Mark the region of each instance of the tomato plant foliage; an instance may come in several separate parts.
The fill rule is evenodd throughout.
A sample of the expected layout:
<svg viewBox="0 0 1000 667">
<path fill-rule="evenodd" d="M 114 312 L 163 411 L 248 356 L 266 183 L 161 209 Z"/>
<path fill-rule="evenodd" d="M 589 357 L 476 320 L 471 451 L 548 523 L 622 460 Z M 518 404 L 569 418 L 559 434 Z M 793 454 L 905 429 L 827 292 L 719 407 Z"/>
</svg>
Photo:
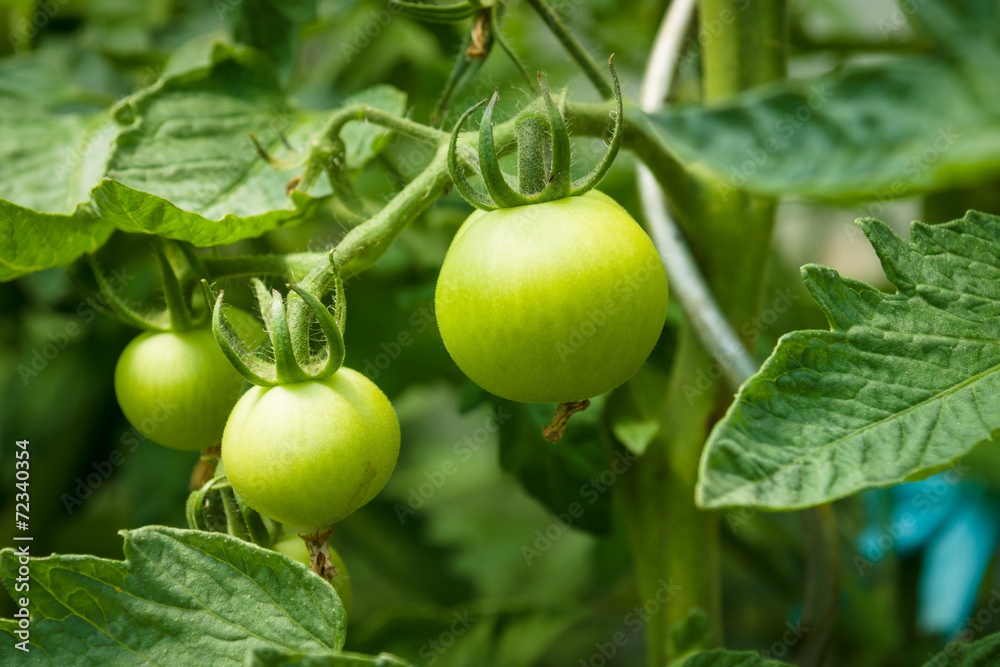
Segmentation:
<svg viewBox="0 0 1000 667">
<path fill-rule="evenodd" d="M 786 37 L 782 2 L 734 11 L 700 0 L 698 44 L 682 40 L 670 105 L 654 110 L 621 103 L 615 66 L 640 81 L 663 3 L 432 2 L 228 0 L 193 3 L 17 3 L 1 18 L 15 52 L 0 60 L 0 362 L 19 358 L 18 372 L 0 373 L 4 442 L 29 431 L 35 532 L 30 561 L 15 548 L 0 550 L 0 578 L 15 604 L 30 590 L 30 640 L 19 617 L 0 619 L 0 664 L 458 666 L 603 665 L 762 667 L 913 664 L 984 667 L 1000 661 L 1000 625 L 972 612 L 989 557 L 974 528 L 997 498 L 995 441 L 1000 424 L 1000 216 L 957 208 L 997 209 L 1000 172 L 1000 4 L 978 0 L 899 2 L 868 37 L 852 37 L 860 19 L 819 6 L 806 9 L 841 30 L 823 33 L 792 13 L 793 59 L 837 64 L 807 79 L 786 77 Z M 817 308 L 801 304 L 760 326 L 758 296 L 769 288 L 794 289 L 782 261 L 768 262 L 779 197 L 839 207 L 874 201 L 888 216 L 858 220 L 889 284 L 809 262 L 800 275 Z M 869 492 L 931 477 L 965 458 L 983 463 L 984 479 L 952 482 L 904 532 L 899 498 Z M 630 167 L 643 161 L 669 202 L 676 229 L 651 207 L 647 182 L 637 200 Z M 922 608 L 958 609 L 947 628 L 925 628 L 886 601 L 913 600 Z M 139 333 L 97 313 L 110 310 L 139 327 L 163 296 L 173 330 Z M 843 537 L 867 520 L 878 534 L 843 596 L 839 588 L 860 556 Z M 920 195 L 924 219 L 901 238 L 896 199 Z M 249 277 L 270 342 L 241 327 Z M 754 342 L 763 365 L 736 390 L 732 361 Z M 458 117 L 493 91 L 486 122 L 468 132 Z M 569 178 L 609 165 L 625 149 L 598 192 Z M 803 241 L 809 260 L 862 254 L 825 237 L 842 255 Z M 927 600 L 927 580 L 955 590 L 962 600 Z M 516 149 L 520 194 L 498 169 Z M 349 556 L 353 579 L 330 582 L 340 551 Z M 739 330 L 723 354 L 709 355 L 724 325 Z M 587 52 L 618 54 L 608 75 Z M 551 433 L 560 411 L 590 405 Z M 574 196 L 535 199 L 553 183 Z M 918 560 L 917 535 L 938 551 Z M 585 50 L 566 24 L 591 33 Z M 142 262 L 152 244 L 161 275 Z M 803 510 L 804 529 L 781 513 Z M 604 100 L 580 93 L 588 79 Z"/>
<path fill-rule="evenodd" d="M 709 506 L 742 505 L 790 509 L 823 503 L 868 488 L 897 484 L 915 476 L 945 467 L 980 444 L 992 440 L 1000 429 L 1000 406 L 992 398 L 1000 386 L 996 277 L 1000 275 L 1000 218 L 970 212 L 961 220 L 934 226 L 914 223 L 908 244 L 881 223 L 867 218 L 859 223 L 873 244 L 897 293 L 889 294 L 820 266 L 805 266 L 802 277 L 831 324 L 832 331 L 800 331 L 785 336 L 758 375 L 745 385 L 706 446 L 699 500 Z"/>
<path fill-rule="evenodd" d="M 340 650 L 345 638 L 344 610 L 333 588 L 304 566 L 284 556 L 228 536 L 160 527 L 150 527 L 124 533 L 126 561 L 112 561 L 86 556 L 54 556 L 32 560 L 32 589 L 35 619 L 32 660 L 37 664 L 63 664 L 69 655 L 87 664 L 159 664 L 185 661 L 189 664 L 242 664 L 246 651 L 263 645 L 288 650 Z M 13 594 L 19 559 L 13 550 L 4 550 L 0 564 L 5 585 Z M 1 650 L 6 662 L 14 665 L 20 654 L 11 641 L 5 641 Z M 11 632 L 17 625 L 5 620 L 4 632 Z"/>
</svg>

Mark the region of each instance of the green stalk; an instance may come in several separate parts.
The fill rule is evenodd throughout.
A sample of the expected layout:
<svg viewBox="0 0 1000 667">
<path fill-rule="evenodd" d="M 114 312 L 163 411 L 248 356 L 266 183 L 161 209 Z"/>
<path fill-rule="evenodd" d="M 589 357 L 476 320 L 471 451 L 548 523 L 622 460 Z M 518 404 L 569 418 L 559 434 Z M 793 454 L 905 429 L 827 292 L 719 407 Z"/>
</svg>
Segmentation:
<svg viewBox="0 0 1000 667">
<path fill-rule="evenodd" d="M 451 184 L 446 157 L 449 134 L 365 105 L 353 105 L 335 113 L 327 123 L 324 135 L 336 138 L 344 125 L 355 120 L 371 122 L 439 146 L 435 156 L 422 172 L 371 218 L 352 229 L 337 246 L 337 260 L 345 278 L 358 273 L 377 261 L 406 225 Z M 229 257 L 201 256 L 205 270 L 211 279 L 246 276 L 277 276 L 299 280 L 314 269 L 327 263 L 328 252 L 307 252 L 280 255 L 235 256 Z M 661 183 L 669 183 L 671 193 L 690 191 L 693 180 L 676 158 L 668 152 L 640 110 L 630 105 L 625 108 L 624 147 L 631 149 L 650 166 Z M 602 104 L 583 104 L 567 103 L 567 117 L 573 124 L 573 132 L 579 136 L 604 136 L 616 105 L 611 102 Z M 515 119 L 494 126 L 494 142 L 500 154 L 506 154 L 515 148 Z M 461 136 L 459 146 L 466 151 L 478 143 L 478 133 L 468 133 Z M 687 211 L 694 211 L 685 199 L 675 198 L 675 204 Z M 322 145 L 312 149 L 319 152 L 317 163 L 322 164 Z M 307 173 L 313 168 L 311 161 Z"/>
<path fill-rule="evenodd" d="M 519 192 L 526 196 L 532 196 L 542 191 L 549 182 L 548 166 L 551 161 L 551 136 L 548 125 L 540 113 L 535 112 L 523 115 L 516 121 L 516 128 L 518 151 L 517 156 L 518 164 L 517 169 Z"/>
<path fill-rule="evenodd" d="M 205 256 L 201 258 L 206 271 L 211 278 L 258 276 L 279 276 L 300 279 L 328 261 L 328 252 L 305 252 L 282 255 L 269 254 L 265 255 L 237 256 Z"/>
<path fill-rule="evenodd" d="M 239 505 L 232 487 L 227 485 L 219 489 L 222 500 L 224 510 L 227 520 L 229 534 L 245 541 L 252 541 L 249 531 L 240 511 Z"/>
<path fill-rule="evenodd" d="M 833 630 L 840 600 L 842 581 L 840 539 L 835 513 L 831 504 L 825 504 L 803 511 L 801 515 L 807 566 L 806 583 L 801 626 L 810 629 L 793 651 L 794 663 L 806 667 L 822 667 Z"/>
<path fill-rule="evenodd" d="M 701 347 L 691 329 L 685 327 L 678 342 L 670 389 L 661 413 L 661 431 L 641 458 L 615 487 L 616 498 L 622 510 L 635 564 L 640 607 L 658 611 L 650 615 L 644 629 L 647 643 L 647 662 L 650 667 L 664 667 L 690 647 L 673 646 L 671 632 L 687 620 L 702 616 L 708 621 L 709 636 L 705 639 L 710 647 L 721 643 L 721 591 L 719 577 L 719 542 L 717 514 L 698 511 L 692 503 L 698 465 L 706 435 L 706 428 L 717 402 L 714 388 L 707 391 L 685 391 L 685 384 L 702 369 L 709 367 L 712 358 Z"/>
<path fill-rule="evenodd" d="M 614 94 L 612 87 L 599 66 L 551 7 L 543 0 L 527 0 L 529 5 L 534 9 L 547 25 L 551 31 L 563 45 L 604 99 L 611 99 Z"/>
<path fill-rule="evenodd" d="M 713 371 L 713 360 L 700 343 L 695 331 L 687 324 L 681 329 L 668 391 L 660 412 L 661 433 L 616 491 L 622 506 L 635 561 L 641 605 L 654 597 L 665 581 L 679 587 L 662 612 L 647 622 L 648 665 L 663 667 L 699 645 L 681 646 L 672 641 L 672 632 L 688 620 L 702 618 L 709 624 L 702 641 L 708 648 L 722 643 L 718 514 L 701 511 L 693 502 L 702 448 L 714 423 L 733 399 L 719 378 L 705 387 L 706 378 L 723 376 Z M 757 313 L 769 254 L 775 201 L 752 196 L 723 183 L 686 175 L 680 188 L 674 173 L 676 165 L 654 159 L 663 150 L 636 113 L 629 144 L 650 167 L 675 206 L 677 216 L 710 289 L 736 331 Z M 785 76 L 784 2 L 746 3 L 741 0 L 699 0 L 699 21 L 719 31 L 703 42 L 704 104 L 714 104 L 746 89 Z M 636 134 L 647 134 L 649 141 L 636 141 Z"/>
</svg>

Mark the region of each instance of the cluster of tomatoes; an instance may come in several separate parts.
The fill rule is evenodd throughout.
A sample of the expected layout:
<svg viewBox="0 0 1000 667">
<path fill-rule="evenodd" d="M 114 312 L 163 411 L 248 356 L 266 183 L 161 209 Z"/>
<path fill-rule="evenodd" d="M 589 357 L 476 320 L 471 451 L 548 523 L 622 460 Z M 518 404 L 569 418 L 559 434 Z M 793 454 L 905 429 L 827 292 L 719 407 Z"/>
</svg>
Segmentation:
<svg viewBox="0 0 1000 667">
<path fill-rule="evenodd" d="M 457 233 L 441 269 L 435 297 L 439 328 L 447 350 L 464 373 L 489 392 L 515 402 L 558 403 L 583 400 L 618 387 L 640 367 L 654 347 L 666 318 L 667 279 L 652 242 L 623 208 L 604 194 L 593 192 L 533 205 L 474 212 Z M 356 371 L 344 367 L 325 379 L 244 389 L 244 380 L 221 351 L 209 326 L 181 332 L 146 332 L 127 345 L 116 366 L 115 390 L 125 417 L 151 440 L 180 450 L 201 450 L 221 443 L 221 463 L 237 495 L 255 511 L 302 533 L 311 533 L 343 519 L 374 498 L 388 481 L 399 453 L 400 427 L 390 401 L 376 385 Z M 237 330 L 261 331 L 251 315 L 233 308 L 228 313 Z"/>
</svg>

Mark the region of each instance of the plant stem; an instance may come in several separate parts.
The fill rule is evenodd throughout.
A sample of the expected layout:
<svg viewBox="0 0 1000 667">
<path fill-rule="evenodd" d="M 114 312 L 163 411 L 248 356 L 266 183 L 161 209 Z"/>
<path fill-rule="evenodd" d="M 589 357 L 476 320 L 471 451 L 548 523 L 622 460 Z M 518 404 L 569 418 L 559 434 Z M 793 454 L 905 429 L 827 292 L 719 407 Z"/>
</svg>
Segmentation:
<svg viewBox="0 0 1000 667">
<path fill-rule="evenodd" d="M 615 95 L 608 80 L 597 63 L 584 48 L 551 7 L 543 0 L 527 0 L 529 5 L 535 10 L 581 68 L 604 99 L 610 99 Z"/>
<path fill-rule="evenodd" d="M 660 411 L 661 432 L 616 492 L 622 506 L 635 560 L 641 602 L 654 598 L 663 581 L 680 587 L 661 613 L 646 624 L 649 666 L 662 667 L 696 646 L 675 646 L 671 632 L 687 620 L 701 616 L 708 621 L 707 634 L 698 643 L 711 647 L 722 642 L 718 515 L 698 509 L 693 501 L 702 451 L 710 429 L 733 395 L 719 381 L 703 384 L 713 376 L 713 359 L 702 343 L 697 330 L 689 321 L 681 328 L 668 390 Z M 681 166 L 655 160 L 655 153 L 670 153 L 634 111 L 630 144 L 643 159 L 673 201 L 679 221 L 709 290 L 736 331 L 757 312 L 769 252 L 775 202 L 753 197 L 727 185 L 685 174 L 682 188 L 672 173 Z M 744 4 L 735 0 L 699 0 L 701 22 L 721 26 L 722 32 L 703 42 L 705 104 L 712 104 L 747 88 L 784 75 L 784 2 Z M 749 367 L 735 371 L 734 380 L 747 374 Z"/>
<path fill-rule="evenodd" d="M 831 504 L 825 504 L 800 512 L 806 551 L 807 574 L 801 628 L 809 628 L 794 652 L 796 664 L 806 667 L 821 667 L 833 630 L 839 605 L 842 580 L 840 553 L 840 541 L 835 513 Z"/>
<path fill-rule="evenodd" d="M 774 0 L 770 2 L 746 2 L 742 0 L 698 0 L 702 25 L 721 25 L 721 32 L 705 42 L 703 52 L 703 91 L 706 104 L 720 102 L 744 90 L 785 76 L 787 56 L 787 33 L 785 0 Z"/>
<path fill-rule="evenodd" d="M 441 144 L 431 162 L 414 180 L 409 183 L 372 218 L 351 230 L 337 246 L 336 263 L 344 280 L 357 274 L 370 266 L 381 257 L 406 225 L 438 197 L 450 183 L 447 167 L 447 144 Z"/>
<path fill-rule="evenodd" d="M 698 391 L 686 382 L 711 364 L 711 358 L 699 344 L 691 329 L 685 327 L 678 342 L 668 397 L 661 411 L 661 431 L 641 458 L 615 487 L 616 499 L 621 506 L 635 565 L 640 607 L 653 599 L 665 607 L 646 622 L 647 664 L 651 667 L 665 667 L 685 649 L 672 645 L 671 632 L 680 624 L 698 615 L 705 615 L 710 635 L 703 638 L 708 646 L 721 644 L 721 588 L 719 578 L 719 541 L 717 514 L 701 512 L 694 506 L 693 495 L 701 451 L 716 402 L 715 391 Z M 669 597 L 665 603 L 663 591 L 668 591 Z"/>
<path fill-rule="evenodd" d="M 411 137 L 419 133 L 424 140 L 436 142 L 438 147 L 435 156 L 422 172 L 371 218 L 351 230 L 337 246 L 338 265 L 344 269 L 344 278 L 355 275 L 377 261 L 406 225 L 450 185 L 446 155 L 450 135 L 364 105 L 354 105 L 334 114 L 326 129 L 335 134 L 351 120 L 370 120 L 394 129 L 406 126 Z M 205 256 L 201 258 L 206 271 L 211 279 L 240 276 L 278 276 L 298 280 L 328 261 L 328 252 L 307 252 L 282 255 L 219 257 Z M 631 149 L 650 166 L 661 183 L 671 183 L 671 192 L 687 192 L 694 181 L 680 162 L 669 153 L 641 111 L 631 104 L 625 111 L 625 128 L 623 146 Z M 580 136 L 602 136 L 606 133 L 610 116 L 614 109 L 614 102 L 602 104 L 567 104 L 567 117 L 572 120 L 574 133 Z M 513 119 L 494 127 L 494 140 L 501 155 L 514 149 L 515 123 Z M 461 136 L 459 146 L 465 153 L 478 143 L 478 132 Z M 681 198 L 674 201 L 679 209 L 694 212 Z M 474 163 L 473 153 L 465 158 Z"/>
<path fill-rule="evenodd" d="M 245 522 L 240 511 L 239 505 L 232 487 L 227 485 L 219 489 L 227 521 L 229 534 L 240 539 L 247 541 L 252 541 Z"/>
<path fill-rule="evenodd" d="M 202 262 L 209 276 L 214 279 L 243 276 L 281 276 L 293 279 L 301 279 L 314 269 L 328 261 L 328 252 L 306 252 L 281 255 L 224 256 L 217 257 L 203 255 Z"/>
<path fill-rule="evenodd" d="M 322 132 L 322 136 L 328 138 L 339 137 L 341 131 L 346 124 L 353 121 L 364 121 L 376 124 L 404 135 L 433 144 L 438 144 L 448 141 L 450 134 L 442 131 L 363 103 L 358 103 L 341 108 L 329 117 Z"/>
</svg>

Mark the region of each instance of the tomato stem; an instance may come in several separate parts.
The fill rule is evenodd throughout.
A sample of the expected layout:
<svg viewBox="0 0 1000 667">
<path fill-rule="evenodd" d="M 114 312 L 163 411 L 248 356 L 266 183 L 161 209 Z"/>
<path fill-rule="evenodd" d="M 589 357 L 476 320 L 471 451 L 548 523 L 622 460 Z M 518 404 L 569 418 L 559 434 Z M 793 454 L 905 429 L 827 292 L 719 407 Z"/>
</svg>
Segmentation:
<svg viewBox="0 0 1000 667">
<path fill-rule="evenodd" d="M 597 63 L 584 48 L 576 37 L 561 20 L 556 12 L 543 0 L 528 0 L 528 4 L 532 7 L 566 49 L 601 95 L 605 99 L 613 98 L 614 92 Z"/>
<path fill-rule="evenodd" d="M 215 476 L 217 464 L 221 453 L 221 448 L 218 444 L 203 450 L 198 462 L 197 462 L 192 470 L 189 487 L 190 491 L 195 491 L 201 488 Z"/>
<path fill-rule="evenodd" d="M 333 579 L 338 573 L 337 568 L 333 563 L 329 549 L 328 539 L 332 532 L 330 528 L 311 534 L 300 535 L 308 548 L 310 559 L 310 569 L 331 584 Z"/>
<path fill-rule="evenodd" d="M 165 251 L 164 245 L 166 241 L 159 237 L 154 244 L 155 253 L 160 267 L 162 287 L 169 317 L 171 331 L 183 331 L 190 330 L 193 325 L 188 305 L 175 272 Z"/>
<path fill-rule="evenodd" d="M 226 518 L 229 534 L 245 541 L 252 541 L 250 534 L 237 502 L 234 491 L 230 485 L 226 485 L 219 489 Z"/>
<path fill-rule="evenodd" d="M 431 123 L 435 128 L 440 127 L 442 122 L 455 94 L 470 78 L 474 77 L 482 66 L 489 49 L 490 34 L 488 12 L 485 12 L 485 25 L 482 10 L 472 25 L 470 30 L 465 33 L 464 39 L 455 57 L 453 67 L 448 79 L 431 115 Z M 475 35 L 480 43 L 473 49 Z"/>
<path fill-rule="evenodd" d="M 529 108 L 520 114 L 515 125 L 517 140 L 517 163 L 518 185 L 521 192 L 531 196 L 538 194 L 544 189 L 547 183 L 551 161 L 551 134 L 548 125 L 537 110 Z"/>
<path fill-rule="evenodd" d="M 702 451 L 709 431 L 733 395 L 719 381 L 704 389 L 697 379 L 716 362 L 703 345 L 696 330 L 686 321 L 680 329 L 668 390 L 660 410 L 660 432 L 623 483 L 616 485 L 635 562 L 640 601 L 667 599 L 665 612 L 652 619 L 646 628 L 649 666 L 660 667 L 692 651 L 722 643 L 719 514 L 701 511 L 694 502 Z M 674 202 L 676 213 L 712 293 L 732 325 L 738 329 L 757 312 L 769 250 L 775 202 L 747 195 L 723 183 L 681 172 L 676 162 L 655 160 L 657 138 L 634 112 L 630 143 Z M 702 43 L 706 105 L 784 74 L 784 2 L 746 5 L 735 0 L 700 0 L 700 21 L 722 26 L 723 32 Z M 691 629 L 701 626 L 704 631 L 692 634 Z M 637 141 L 636 135 L 646 135 L 646 141 Z"/>
<path fill-rule="evenodd" d="M 570 418 L 575 414 L 588 408 L 591 404 L 589 399 L 571 402 L 560 403 L 557 407 L 551 423 L 547 426 L 543 428 L 543 437 L 548 441 L 553 443 L 558 442 L 562 438 Z"/>
</svg>

